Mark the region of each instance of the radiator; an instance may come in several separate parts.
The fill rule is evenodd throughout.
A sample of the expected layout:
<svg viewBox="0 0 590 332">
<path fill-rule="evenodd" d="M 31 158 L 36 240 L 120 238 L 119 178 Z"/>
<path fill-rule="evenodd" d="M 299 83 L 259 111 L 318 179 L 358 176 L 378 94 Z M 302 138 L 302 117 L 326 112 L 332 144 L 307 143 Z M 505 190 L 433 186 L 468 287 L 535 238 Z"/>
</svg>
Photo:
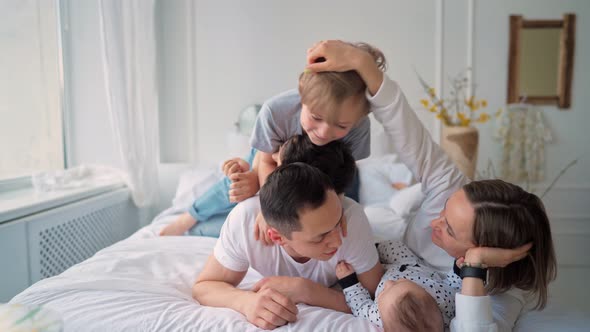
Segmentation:
<svg viewBox="0 0 590 332">
<path fill-rule="evenodd" d="M 28 217 L 26 222 L 29 258 L 29 279 L 31 283 L 59 274 L 74 265 L 90 257 L 100 250 L 127 237 L 139 227 L 139 211 L 132 202 L 128 188 L 124 188 L 75 202 Z"/>
</svg>

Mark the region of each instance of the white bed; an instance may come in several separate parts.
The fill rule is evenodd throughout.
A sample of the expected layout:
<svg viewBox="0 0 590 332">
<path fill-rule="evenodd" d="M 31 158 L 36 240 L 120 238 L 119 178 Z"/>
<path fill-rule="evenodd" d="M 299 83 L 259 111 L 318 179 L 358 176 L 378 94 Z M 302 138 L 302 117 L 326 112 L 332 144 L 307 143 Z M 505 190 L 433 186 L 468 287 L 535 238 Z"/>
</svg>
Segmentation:
<svg viewBox="0 0 590 332">
<path fill-rule="evenodd" d="M 88 260 L 74 266 L 57 276 L 38 282 L 13 298 L 10 303 L 18 303 L 32 305 L 39 304 L 55 311 L 63 318 L 65 331 L 257 331 L 256 327 L 248 323 L 242 315 L 229 309 L 203 307 L 191 298 L 191 287 L 213 247 L 216 239 L 190 236 L 178 237 L 157 237 L 157 233 L 162 226 L 173 220 L 179 204 L 186 204 L 197 191 L 197 187 L 189 185 L 199 183 L 201 189 L 204 181 L 211 181 L 211 177 L 197 172 L 184 177 L 180 183 L 175 200 L 176 206 L 159 216 L 154 223 L 143 228 L 127 239 L 100 251 Z M 299 305 L 298 321 L 279 328 L 276 331 L 380 331 L 366 320 L 331 310 L 303 305 Z M 525 313 L 518 321 L 516 331 L 565 331 L 573 330 L 588 331 L 590 321 L 581 315 L 551 305 L 551 301 L 546 311 Z M 393 209 L 388 209 L 387 204 L 376 204 L 367 210 L 375 232 L 401 232 L 404 228 L 404 219 Z M 256 271 L 250 270 L 240 287 L 248 288 L 260 278 Z"/>
</svg>

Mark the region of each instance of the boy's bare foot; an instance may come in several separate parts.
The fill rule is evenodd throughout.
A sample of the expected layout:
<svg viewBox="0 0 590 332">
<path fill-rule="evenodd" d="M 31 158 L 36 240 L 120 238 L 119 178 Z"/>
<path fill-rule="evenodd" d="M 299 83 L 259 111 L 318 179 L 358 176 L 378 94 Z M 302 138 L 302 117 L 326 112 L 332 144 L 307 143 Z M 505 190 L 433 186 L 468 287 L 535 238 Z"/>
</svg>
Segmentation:
<svg viewBox="0 0 590 332">
<path fill-rule="evenodd" d="M 162 229 L 159 234 L 161 236 L 178 236 L 182 235 L 198 222 L 188 213 L 184 213 L 176 220 Z"/>
</svg>

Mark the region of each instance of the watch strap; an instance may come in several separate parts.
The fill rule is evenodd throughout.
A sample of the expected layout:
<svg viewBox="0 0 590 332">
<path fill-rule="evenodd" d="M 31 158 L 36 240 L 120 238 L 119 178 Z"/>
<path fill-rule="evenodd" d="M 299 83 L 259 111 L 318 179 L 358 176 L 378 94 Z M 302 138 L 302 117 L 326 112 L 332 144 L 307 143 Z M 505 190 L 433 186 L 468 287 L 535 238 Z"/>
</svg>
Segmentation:
<svg viewBox="0 0 590 332">
<path fill-rule="evenodd" d="M 345 289 L 349 287 L 354 285 L 359 282 L 357 277 L 356 273 L 353 273 L 343 278 L 338 280 L 338 284 L 340 285 L 342 289 Z"/>
<path fill-rule="evenodd" d="M 470 266 L 462 266 L 460 270 L 460 275 L 461 279 L 468 277 L 478 278 L 482 280 L 484 284 L 485 285 L 487 281 L 487 271 L 489 271 L 485 268 L 481 268 Z"/>
</svg>

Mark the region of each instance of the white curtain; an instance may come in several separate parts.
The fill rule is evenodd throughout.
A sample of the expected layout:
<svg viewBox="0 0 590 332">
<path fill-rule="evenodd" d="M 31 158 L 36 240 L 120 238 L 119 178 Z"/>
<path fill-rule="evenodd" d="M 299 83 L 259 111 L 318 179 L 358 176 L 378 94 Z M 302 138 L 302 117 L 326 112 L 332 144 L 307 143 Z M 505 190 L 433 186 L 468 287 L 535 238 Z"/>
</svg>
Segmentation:
<svg viewBox="0 0 590 332">
<path fill-rule="evenodd" d="M 128 184 L 131 189 L 134 202 L 141 207 L 153 205 L 157 202 L 159 145 L 158 132 L 158 106 L 156 58 L 156 41 L 154 16 L 155 0 L 100 0 L 99 13 L 102 55 L 109 112 L 115 135 L 115 139 L 122 157 Z"/>
</svg>

